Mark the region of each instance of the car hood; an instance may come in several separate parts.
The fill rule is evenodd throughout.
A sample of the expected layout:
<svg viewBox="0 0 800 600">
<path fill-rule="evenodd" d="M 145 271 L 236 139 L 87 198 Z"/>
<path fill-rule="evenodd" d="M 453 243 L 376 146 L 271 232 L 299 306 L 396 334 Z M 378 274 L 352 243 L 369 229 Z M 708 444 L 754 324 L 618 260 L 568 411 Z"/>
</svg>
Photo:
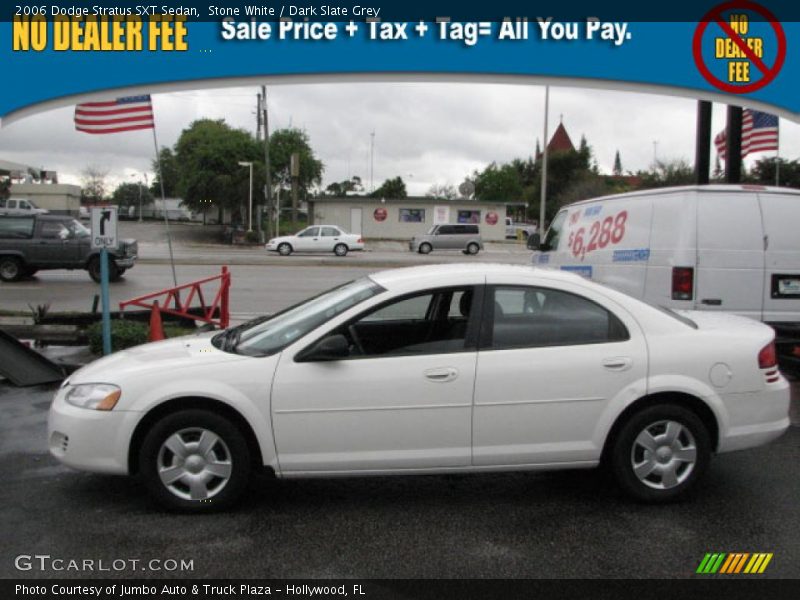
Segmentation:
<svg viewBox="0 0 800 600">
<path fill-rule="evenodd" d="M 210 341 L 218 331 L 190 336 L 186 336 L 142 345 L 114 353 L 95 361 L 75 372 L 69 379 L 69 384 L 92 383 L 117 383 L 126 378 L 159 372 L 179 370 L 183 368 L 209 365 L 243 360 L 247 357 L 218 350 Z"/>
</svg>

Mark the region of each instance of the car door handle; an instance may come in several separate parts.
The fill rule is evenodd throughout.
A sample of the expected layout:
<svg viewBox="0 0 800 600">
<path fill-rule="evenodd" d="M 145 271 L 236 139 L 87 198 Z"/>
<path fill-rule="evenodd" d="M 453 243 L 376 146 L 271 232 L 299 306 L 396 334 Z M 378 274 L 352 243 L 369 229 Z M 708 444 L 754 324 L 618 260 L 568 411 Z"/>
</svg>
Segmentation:
<svg viewBox="0 0 800 600">
<path fill-rule="evenodd" d="M 458 371 L 456 368 L 448 367 L 446 368 L 439 368 L 429 369 L 424 372 L 424 376 L 430 381 L 440 383 L 454 381 L 458 376 Z"/>
<path fill-rule="evenodd" d="M 605 369 L 612 371 L 625 371 L 631 368 L 633 364 L 631 357 L 611 357 L 609 358 L 603 359 L 602 364 Z"/>
</svg>

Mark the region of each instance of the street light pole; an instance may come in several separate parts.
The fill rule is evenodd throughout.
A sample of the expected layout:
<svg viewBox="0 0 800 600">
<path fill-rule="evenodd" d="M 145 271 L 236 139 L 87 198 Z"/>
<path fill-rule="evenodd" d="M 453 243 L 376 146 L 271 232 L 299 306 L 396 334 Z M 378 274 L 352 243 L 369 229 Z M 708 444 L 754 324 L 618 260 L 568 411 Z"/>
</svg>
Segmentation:
<svg viewBox="0 0 800 600">
<path fill-rule="evenodd" d="M 252 232 L 252 220 L 253 198 L 253 162 L 244 161 L 240 161 L 238 164 L 241 166 L 245 166 L 249 167 L 249 211 L 248 228 L 248 232 Z"/>
</svg>

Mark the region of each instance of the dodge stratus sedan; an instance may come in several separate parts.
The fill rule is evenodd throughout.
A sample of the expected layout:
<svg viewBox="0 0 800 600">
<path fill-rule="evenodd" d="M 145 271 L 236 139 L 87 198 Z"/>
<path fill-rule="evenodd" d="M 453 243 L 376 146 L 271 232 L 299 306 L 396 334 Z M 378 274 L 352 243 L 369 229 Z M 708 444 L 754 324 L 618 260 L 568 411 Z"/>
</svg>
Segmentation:
<svg viewBox="0 0 800 600">
<path fill-rule="evenodd" d="M 103 473 L 140 475 L 154 497 L 169 508 L 204 511 L 227 506 L 242 496 L 253 470 L 266 468 L 279 477 L 436 473 L 610 467 L 622 489 L 639 500 L 659 502 L 681 497 L 699 481 L 713 454 L 758 446 L 779 437 L 789 426 L 789 386 L 777 369 L 772 329 L 755 321 L 728 315 L 662 310 L 570 273 L 526 267 L 475 264 L 419 267 L 386 271 L 347 283 L 269 317 L 259 318 L 221 332 L 148 344 L 103 358 L 74 373 L 57 392 L 48 417 L 50 453 L 70 467 Z"/>
</svg>

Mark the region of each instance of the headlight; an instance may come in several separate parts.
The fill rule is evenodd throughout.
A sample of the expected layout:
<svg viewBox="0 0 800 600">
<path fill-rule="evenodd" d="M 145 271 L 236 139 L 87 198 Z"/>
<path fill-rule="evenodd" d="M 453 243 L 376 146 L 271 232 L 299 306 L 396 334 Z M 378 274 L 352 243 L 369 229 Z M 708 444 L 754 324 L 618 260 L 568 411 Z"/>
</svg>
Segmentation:
<svg viewBox="0 0 800 600">
<path fill-rule="evenodd" d="M 77 407 L 96 410 L 109 411 L 115 407 L 121 395 L 121 389 L 115 385 L 107 384 L 83 384 L 72 387 L 66 394 L 65 399 L 67 402 Z"/>
</svg>

